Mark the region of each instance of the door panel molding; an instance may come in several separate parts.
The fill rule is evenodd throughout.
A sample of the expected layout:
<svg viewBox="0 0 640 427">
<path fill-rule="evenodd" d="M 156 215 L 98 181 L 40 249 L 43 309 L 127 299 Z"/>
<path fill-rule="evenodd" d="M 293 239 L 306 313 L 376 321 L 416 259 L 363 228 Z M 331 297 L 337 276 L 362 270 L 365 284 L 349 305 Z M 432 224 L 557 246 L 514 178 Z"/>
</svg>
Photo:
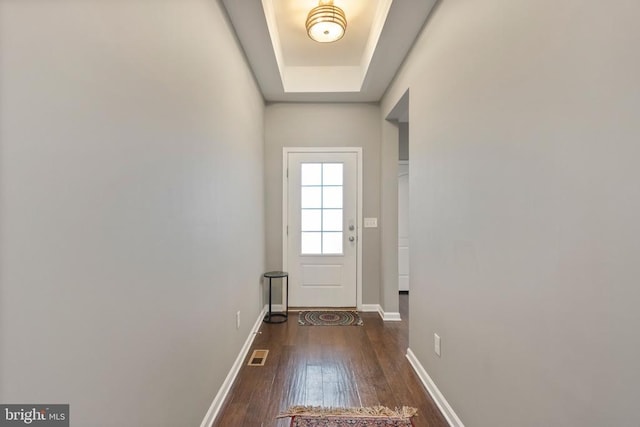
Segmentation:
<svg viewBox="0 0 640 427">
<path fill-rule="evenodd" d="M 361 243 L 363 216 L 363 151 L 362 147 L 283 147 L 282 168 L 282 267 L 284 271 L 288 271 L 289 254 L 288 241 L 288 210 L 289 205 L 288 194 L 288 157 L 290 153 L 356 153 L 357 181 L 356 185 L 357 199 L 356 227 L 358 238 L 356 242 L 356 309 L 362 310 L 362 247 Z M 286 293 L 282 298 L 286 298 Z"/>
</svg>

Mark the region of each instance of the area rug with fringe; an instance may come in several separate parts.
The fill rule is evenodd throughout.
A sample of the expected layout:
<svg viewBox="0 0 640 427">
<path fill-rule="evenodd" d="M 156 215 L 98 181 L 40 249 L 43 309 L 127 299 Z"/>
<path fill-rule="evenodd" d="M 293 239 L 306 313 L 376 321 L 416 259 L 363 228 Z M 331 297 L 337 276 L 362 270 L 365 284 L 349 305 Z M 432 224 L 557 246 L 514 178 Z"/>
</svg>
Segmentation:
<svg viewBox="0 0 640 427">
<path fill-rule="evenodd" d="M 356 311 L 301 311 L 299 314 L 298 324 L 304 326 L 360 326 L 364 323 Z"/>
<path fill-rule="evenodd" d="M 294 406 L 276 417 L 281 418 L 291 417 L 291 427 L 413 427 L 412 417 L 416 416 L 417 408 L 407 407 L 397 408 L 393 410 L 383 406 L 352 408 L 333 408 Z"/>
</svg>

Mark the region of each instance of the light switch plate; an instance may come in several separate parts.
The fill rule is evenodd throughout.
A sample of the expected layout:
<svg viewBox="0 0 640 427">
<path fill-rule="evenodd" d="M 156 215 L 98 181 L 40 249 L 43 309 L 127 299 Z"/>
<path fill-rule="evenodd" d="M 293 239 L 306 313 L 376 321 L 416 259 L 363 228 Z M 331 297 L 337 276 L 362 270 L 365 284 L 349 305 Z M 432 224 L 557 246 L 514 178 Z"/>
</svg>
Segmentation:
<svg viewBox="0 0 640 427">
<path fill-rule="evenodd" d="M 367 228 L 377 228 L 377 218 L 364 218 L 364 227 Z"/>
</svg>

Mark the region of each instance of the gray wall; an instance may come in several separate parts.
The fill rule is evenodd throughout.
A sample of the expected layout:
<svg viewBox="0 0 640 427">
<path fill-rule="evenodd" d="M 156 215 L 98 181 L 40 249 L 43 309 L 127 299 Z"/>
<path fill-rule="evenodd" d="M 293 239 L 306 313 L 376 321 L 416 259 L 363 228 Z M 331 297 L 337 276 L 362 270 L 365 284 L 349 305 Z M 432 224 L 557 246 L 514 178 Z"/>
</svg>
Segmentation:
<svg viewBox="0 0 640 427">
<path fill-rule="evenodd" d="M 640 3 L 631 0 L 605 3 L 585 0 L 541 1 L 486 0 L 482 2 L 445 0 L 440 2 L 382 104 L 383 118 L 408 88 L 410 92 L 411 190 L 411 255 L 410 346 L 461 418 L 468 426 L 640 426 L 637 399 L 640 394 L 640 309 L 640 262 L 640 167 L 640 121 L 639 58 L 638 51 Z M 442 336 L 442 358 L 434 356 L 433 332 Z"/>
<path fill-rule="evenodd" d="M 381 305 L 385 312 L 399 312 L 398 263 L 398 168 L 399 136 L 398 123 L 386 120 L 382 119 L 381 164 L 380 168 L 381 180 L 380 190 L 381 204 Z"/>
<path fill-rule="evenodd" d="M 282 155 L 283 147 L 297 147 L 316 146 L 320 147 L 343 146 L 363 147 L 363 212 L 366 217 L 379 217 L 380 201 L 379 193 L 380 179 L 380 110 L 378 106 L 366 104 L 315 104 L 277 103 L 267 106 L 265 116 L 265 170 L 267 266 L 270 269 L 282 269 Z M 363 304 L 376 304 L 380 302 L 380 237 L 379 228 L 363 230 L 362 242 L 363 250 Z"/>
<path fill-rule="evenodd" d="M 90 1 L 0 1 L 0 11 L 0 403 L 70 403 L 72 426 L 198 426 L 229 370 L 261 308 L 260 275 L 264 270 L 263 101 L 217 1 Z M 235 330 L 235 312 L 241 310 L 242 328 Z"/>
</svg>

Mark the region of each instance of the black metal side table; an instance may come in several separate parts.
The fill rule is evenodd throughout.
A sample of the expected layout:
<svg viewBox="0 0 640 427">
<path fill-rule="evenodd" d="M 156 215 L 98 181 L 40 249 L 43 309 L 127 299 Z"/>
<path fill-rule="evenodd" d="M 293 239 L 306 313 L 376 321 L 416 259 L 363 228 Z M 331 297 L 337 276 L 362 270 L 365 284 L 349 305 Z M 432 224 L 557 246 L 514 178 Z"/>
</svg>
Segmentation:
<svg viewBox="0 0 640 427">
<path fill-rule="evenodd" d="M 269 323 L 282 323 L 287 321 L 288 317 L 288 298 L 289 294 L 288 287 L 288 273 L 281 271 L 272 271 L 270 272 L 264 273 L 264 277 L 269 279 L 269 309 L 268 313 L 264 316 L 264 322 Z M 286 303 L 284 312 L 276 313 L 272 313 L 272 279 L 277 278 L 286 280 Z"/>
</svg>

